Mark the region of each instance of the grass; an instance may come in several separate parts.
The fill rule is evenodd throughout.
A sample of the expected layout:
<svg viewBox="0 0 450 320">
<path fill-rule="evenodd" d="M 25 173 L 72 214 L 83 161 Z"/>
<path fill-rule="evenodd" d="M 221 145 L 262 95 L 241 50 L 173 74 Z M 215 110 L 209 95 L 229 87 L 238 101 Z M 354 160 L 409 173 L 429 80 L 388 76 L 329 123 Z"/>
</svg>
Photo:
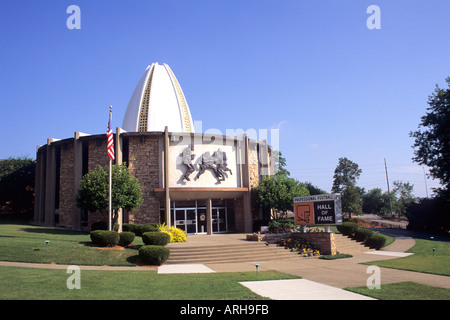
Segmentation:
<svg viewBox="0 0 450 320">
<path fill-rule="evenodd" d="M 71 274 L 66 273 L 66 270 L 58 270 L 8 267 L 0 267 L 0 287 L 5 289 L 0 290 L 0 300 L 26 299 L 47 300 L 63 299 L 80 300 L 138 300 L 142 299 L 149 300 L 233 300 L 237 299 L 252 300 L 265 299 L 238 283 L 242 281 L 254 281 L 298 278 L 298 277 L 274 271 L 248 272 L 217 273 L 201 274 L 159 274 L 155 271 L 101 271 L 81 270 L 80 277 L 81 289 L 68 290 L 66 283 Z"/>
<path fill-rule="evenodd" d="M 412 282 L 398 282 L 400 283 L 382 284 L 380 289 L 368 289 L 367 287 L 345 288 L 347 290 L 375 298 L 381 300 L 450 300 L 450 289 L 439 288 Z"/>
<path fill-rule="evenodd" d="M 439 241 L 419 239 L 416 239 L 416 245 L 407 251 L 414 254 L 407 257 L 388 260 L 377 261 L 373 261 L 365 264 L 376 265 L 382 267 L 392 268 L 419 272 L 450 276 L 450 242 Z M 435 248 L 435 251 L 433 255 L 433 248 Z"/>
<path fill-rule="evenodd" d="M 91 247 L 91 242 L 89 234 L 85 232 L 80 232 L 54 228 L 43 227 L 17 223 L 15 224 L 0 224 L 0 259 L 4 261 L 14 261 L 19 262 L 42 263 L 71 264 L 80 265 L 100 265 L 123 266 L 132 266 L 136 265 L 136 259 L 138 255 L 137 249 L 127 248 L 123 250 L 104 250 Z M 141 239 L 138 236 L 133 243 L 139 245 L 143 244 Z M 51 242 L 46 244 L 47 239 Z"/>
</svg>

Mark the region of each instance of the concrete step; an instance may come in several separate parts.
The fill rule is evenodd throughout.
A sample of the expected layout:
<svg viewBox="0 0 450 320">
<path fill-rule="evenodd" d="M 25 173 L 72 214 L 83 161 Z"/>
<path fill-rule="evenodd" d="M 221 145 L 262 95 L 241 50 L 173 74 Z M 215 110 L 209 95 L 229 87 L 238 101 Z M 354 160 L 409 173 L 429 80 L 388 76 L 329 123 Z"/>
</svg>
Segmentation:
<svg viewBox="0 0 450 320">
<path fill-rule="evenodd" d="M 290 259 L 295 258 L 295 255 L 282 247 L 271 245 L 267 246 L 261 243 L 257 244 L 249 243 L 250 244 L 236 245 L 212 246 L 185 247 L 169 247 L 170 253 L 170 257 L 166 263 L 167 264 L 196 263 L 219 263 L 242 262 L 249 262 L 285 259 Z"/>
<path fill-rule="evenodd" d="M 210 244 L 203 242 L 199 244 L 195 243 L 172 243 L 166 246 L 170 251 L 170 256 L 166 264 L 192 264 L 215 263 L 252 262 L 257 263 L 261 261 L 296 259 L 300 258 L 297 252 L 291 252 L 290 250 L 276 244 L 271 244 L 267 245 L 263 242 L 251 241 L 244 241 L 240 242 L 230 242 L 229 244 L 215 243 Z M 335 234 L 335 238 L 337 251 L 341 253 L 354 254 L 371 251 L 373 250 L 356 241 L 341 234 Z"/>
<path fill-rule="evenodd" d="M 375 251 L 369 247 L 364 245 L 364 243 L 360 242 L 348 237 L 341 234 L 336 233 L 335 236 L 336 248 L 338 252 L 352 254 L 366 252 L 371 251 Z"/>
</svg>

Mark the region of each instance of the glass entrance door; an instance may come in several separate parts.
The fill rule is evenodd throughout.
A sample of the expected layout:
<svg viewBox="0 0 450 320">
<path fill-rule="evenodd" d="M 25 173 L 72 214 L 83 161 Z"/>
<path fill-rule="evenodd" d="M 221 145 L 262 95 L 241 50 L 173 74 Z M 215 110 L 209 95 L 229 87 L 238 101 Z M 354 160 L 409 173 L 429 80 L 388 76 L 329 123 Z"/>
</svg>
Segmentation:
<svg viewBox="0 0 450 320">
<path fill-rule="evenodd" d="M 196 209 L 194 208 L 188 209 L 190 208 L 184 208 L 180 209 L 178 207 L 175 211 L 175 215 L 174 219 L 175 227 L 176 227 L 185 231 L 186 233 L 191 234 L 197 233 L 197 224 Z"/>
<path fill-rule="evenodd" d="M 213 208 L 212 211 L 212 219 L 213 233 L 227 232 L 227 223 L 226 208 Z"/>
<path fill-rule="evenodd" d="M 197 200 L 194 207 L 183 207 L 177 208 L 175 201 L 172 211 L 173 225 L 178 228 L 184 230 L 188 234 L 203 234 L 207 233 L 207 211 L 205 206 L 197 206 Z M 221 233 L 228 232 L 227 210 L 227 206 L 216 206 L 212 208 L 212 233 Z"/>
</svg>

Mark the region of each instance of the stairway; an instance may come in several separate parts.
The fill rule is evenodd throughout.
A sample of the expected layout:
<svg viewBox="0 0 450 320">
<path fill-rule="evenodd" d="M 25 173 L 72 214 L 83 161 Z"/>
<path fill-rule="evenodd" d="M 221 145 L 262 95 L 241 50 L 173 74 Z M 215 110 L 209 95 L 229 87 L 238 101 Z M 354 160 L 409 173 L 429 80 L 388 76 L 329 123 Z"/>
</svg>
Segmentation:
<svg viewBox="0 0 450 320">
<path fill-rule="evenodd" d="M 337 252 L 346 254 L 350 254 L 352 255 L 371 251 L 375 251 L 375 249 L 372 249 L 357 241 L 341 234 L 337 233 L 335 233 L 335 240 Z"/>
<path fill-rule="evenodd" d="M 211 236 L 214 238 L 206 238 L 209 236 L 196 236 L 196 238 L 188 238 L 188 243 L 170 243 L 167 247 L 170 251 L 170 257 L 164 264 L 193 264 L 216 263 L 253 262 L 257 262 L 275 260 L 299 259 L 298 252 L 293 252 L 275 244 L 266 245 L 266 242 L 248 241 L 244 241 L 245 235 L 240 239 L 236 239 L 236 235 L 231 234 L 229 235 Z M 340 234 L 335 234 L 335 238 L 337 251 L 341 253 L 354 254 L 366 252 L 373 250 L 354 240 Z"/>
<path fill-rule="evenodd" d="M 262 261 L 299 258 L 297 256 L 282 247 L 272 244 L 267 246 L 265 243 L 259 242 L 248 241 L 248 243 L 240 244 L 221 245 L 209 246 L 199 246 L 191 247 L 173 246 L 169 247 L 170 251 L 170 256 L 168 260 L 165 264 L 192 264 L 215 263 L 251 262 L 258 262 Z"/>
</svg>

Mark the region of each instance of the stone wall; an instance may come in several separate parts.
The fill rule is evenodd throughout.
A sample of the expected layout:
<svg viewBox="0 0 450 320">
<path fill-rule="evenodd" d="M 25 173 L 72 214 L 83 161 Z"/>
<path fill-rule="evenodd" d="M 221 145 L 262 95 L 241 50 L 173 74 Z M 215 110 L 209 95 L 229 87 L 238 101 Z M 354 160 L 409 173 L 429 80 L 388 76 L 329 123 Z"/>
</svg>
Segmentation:
<svg viewBox="0 0 450 320">
<path fill-rule="evenodd" d="M 259 161 L 258 156 L 257 145 L 258 144 L 249 142 L 249 173 L 250 187 L 251 189 L 256 188 L 259 184 Z"/>
<path fill-rule="evenodd" d="M 129 219 L 130 223 L 159 223 L 160 213 L 160 200 L 155 196 L 154 188 L 160 187 L 159 178 L 159 170 L 160 162 L 159 157 L 160 153 L 159 146 L 159 140 L 161 136 L 157 135 L 148 135 L 144 136 L 129 136 L 129 169 L 132 175 L 138 179 L 143 193 L 144 201 L 142 205 L 138 208 L 133 209 L 129 214 Z"/>
<path fill-rule="evenodd" d="M 73 220 L 72 215 L 73 215 L 74 195 L 74 147 L 73 143 L 66 143 L 61 147 L 60 160 L 60 177 L 59 200 L 59 221 L 58 226 L 60 226 L 68 228 L 72 228 L 73 224 Z"/>
<path fill-rule="evenodd" d="M 303 239 L 314 245 L 318 247 L 320 251 L 327 255 L 336 255 L 337 251 L 336 252 L 335 234 L 332 232 L 309 232 L 303 233 L 293 232 L 295 233 L 288 232 L 290 233 L 278 234 L 266 234 L 263 240 L 269 243 L 278 243 L 282 239 L 294 238 L 295 239 Z"/>
</svg>

